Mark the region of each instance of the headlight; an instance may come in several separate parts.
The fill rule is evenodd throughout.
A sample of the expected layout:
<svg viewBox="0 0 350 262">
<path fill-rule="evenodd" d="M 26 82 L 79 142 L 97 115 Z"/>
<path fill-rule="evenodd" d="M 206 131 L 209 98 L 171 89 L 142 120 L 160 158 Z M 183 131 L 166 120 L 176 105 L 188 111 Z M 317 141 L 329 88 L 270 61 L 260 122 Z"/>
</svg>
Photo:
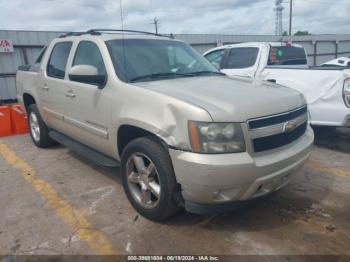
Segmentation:
<svg viewBox="0 0 350 262">
<path fill-rule="evenodd" d="M 350 78 L 346 78 L 344 82 L 343 91 L 343 96 L 344 102 L 347 107 L 350 107 Z"/>
<path fill-rule="evenodd" d="M 188 127 L 189 129 L 189 135 L 191 143 L 192 149 L 194 152 L 201 153 L 215 154 L 216 153 L 230 153 L 245 152 L 245 144 L 243 135 L 241 127 L 239 123 L 221 123 L 201 122 L 189 121 Z"/>
</svg>

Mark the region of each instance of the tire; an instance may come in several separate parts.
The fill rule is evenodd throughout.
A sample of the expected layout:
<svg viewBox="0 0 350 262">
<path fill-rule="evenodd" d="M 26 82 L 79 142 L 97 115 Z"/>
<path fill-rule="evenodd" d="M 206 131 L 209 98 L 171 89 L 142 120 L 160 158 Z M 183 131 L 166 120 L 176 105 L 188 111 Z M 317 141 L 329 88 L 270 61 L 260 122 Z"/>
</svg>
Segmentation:
<svg viewBox="0 0 350 262">
<path fill-rule="evenodd" d="M 49 137 L 49 131 L 40 114 L 36 104 L 31 104 L 28 108 L 27 113 L 28 111 L 28 120 L 29 132 L 33 142 L 37 147 L 42 148 L 46 148 L 56 143 Z"/>
<path fill-rule="evenodd" d="M 121 160 L 122 168 L 121 167 L 122 182 L 125 192 L 130 202 L 136 211 L 145 218 L 155 221 L 159 221 L 164 220 L 175 214 L 180 209 L 175 199 L 175 193 L 177 189 L 177 185 L 169 154 L 160 143 L 151 137 L 142 137 L 132 141 L 127 145 L 122 154 Z M 144 167 L 144 173 L 140 172 L 137 166 L 141 167 L 140 157 L 142 158 Z M 156 182 L 160 186 L 154 186 Z M 150 191 L 148 194 L 144 191 Z M 153 162 L 154 168 L 151 167 Z M 143 187 L 149 188 L 147 190 Z M 157 198 L 158 191 L 159 193 Z"/>
</svg>

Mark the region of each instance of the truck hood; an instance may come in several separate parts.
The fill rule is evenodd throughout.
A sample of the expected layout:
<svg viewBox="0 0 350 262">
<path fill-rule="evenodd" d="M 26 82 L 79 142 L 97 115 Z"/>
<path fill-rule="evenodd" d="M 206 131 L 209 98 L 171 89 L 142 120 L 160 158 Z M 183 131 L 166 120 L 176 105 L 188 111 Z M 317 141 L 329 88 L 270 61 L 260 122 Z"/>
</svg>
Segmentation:
<svg viewBox="0 0 350 262">
<path fill-rule="evenodd" d="M 242 78 L 229 78 L 225 76 L 203 76 L 201 77 L 190 77 L 144 82 L 132 83 L 135 85 L 179 99 L 205 109 L 211 116 L 214 121 L 221 122 L 244 122 L 249 119 L 289 111 L 306 104 L 305 100 L 302 94 L 295 90 L 282 86 L 258 80 L 254 80 Z"/>
</svg>

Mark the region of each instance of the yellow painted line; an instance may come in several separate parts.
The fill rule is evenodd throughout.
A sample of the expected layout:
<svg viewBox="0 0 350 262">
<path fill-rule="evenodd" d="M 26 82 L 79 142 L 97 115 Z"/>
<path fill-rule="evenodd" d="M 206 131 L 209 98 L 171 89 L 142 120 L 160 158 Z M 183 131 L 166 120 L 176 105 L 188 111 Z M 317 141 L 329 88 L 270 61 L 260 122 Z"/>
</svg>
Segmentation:
<svg viewBox="0 0 350 262">
<path fill-rule="evenodd" d="M 350 171 L 337 168 L 333 167 L 330 167 L 317 162 L 311 161 L 310 161 L 306 163 L 306 167 L 322 172 L 332 174 L 338 176 L 346 177 L 350 177 Z"/>
<path fill-rule="evenodd" d="M 88 244 L 88 245 L 97 255 L 113 255 L 120 254 L 113 247 L 106 237 L 100 232 L 92 227 L 82 213 L 72 207 L 69 203 L 62 199 L 52 186 L 48 183 L 41 179 L 36 177 L 35 172 L 32 167 L 19 157 L 4 143 L 0 140 L 0 155 L 5 159 L 7 163 L 20 171 L 24 179 L 42 196 L 46 199 L 46 200 L 56 212 L 58 216 L 78 234 L 81 240 Z"/>
</svg>

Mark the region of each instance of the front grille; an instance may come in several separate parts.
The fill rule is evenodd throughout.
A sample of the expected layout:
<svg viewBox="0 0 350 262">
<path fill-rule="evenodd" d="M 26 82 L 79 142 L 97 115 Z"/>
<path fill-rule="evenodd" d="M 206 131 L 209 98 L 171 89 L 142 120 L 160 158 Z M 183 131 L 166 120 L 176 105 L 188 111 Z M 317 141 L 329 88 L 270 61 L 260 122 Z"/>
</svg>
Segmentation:
<svg viewBox="0 0 350 262">
<path fill-rule="evenodd" d="M 307 108 L 306 106 L 290 112 L 284 113 L 274 116 L 265 117 L 254 120 L 250 120 L 248 123 L 249 128 L 252 129 L 259 128 L 284 122 L 297 118 L 299 116 L 303 115 L 307 113 Z"/>
<path fill-rule="evenodd" d="M 307 125 L 306 121 L 305 123 L 296 128 L 295 130 L 289 133 L 281 133 L 279 134 L 266 137 L 258 138 L 254 139 L 253 142 L 254 151 L 256 152 L 260 152 L 280 147 L 288 144 L 294 141 L 300 137 L 305 133 Z"/>
<path fill-rule="evenodd" d="M 288 112 L 277 115 L 255 119 L 248 121 L 248 126 L 250 135 L 252 142 L 254 152 L 260 152 L 277 148 L 291 143 L 301 137 L 305 133 L 307 126 L 307 106 Z M 296 126 L 294 130 L 286 130 L 287 123 L 292 123 Z"/>
</svg>

